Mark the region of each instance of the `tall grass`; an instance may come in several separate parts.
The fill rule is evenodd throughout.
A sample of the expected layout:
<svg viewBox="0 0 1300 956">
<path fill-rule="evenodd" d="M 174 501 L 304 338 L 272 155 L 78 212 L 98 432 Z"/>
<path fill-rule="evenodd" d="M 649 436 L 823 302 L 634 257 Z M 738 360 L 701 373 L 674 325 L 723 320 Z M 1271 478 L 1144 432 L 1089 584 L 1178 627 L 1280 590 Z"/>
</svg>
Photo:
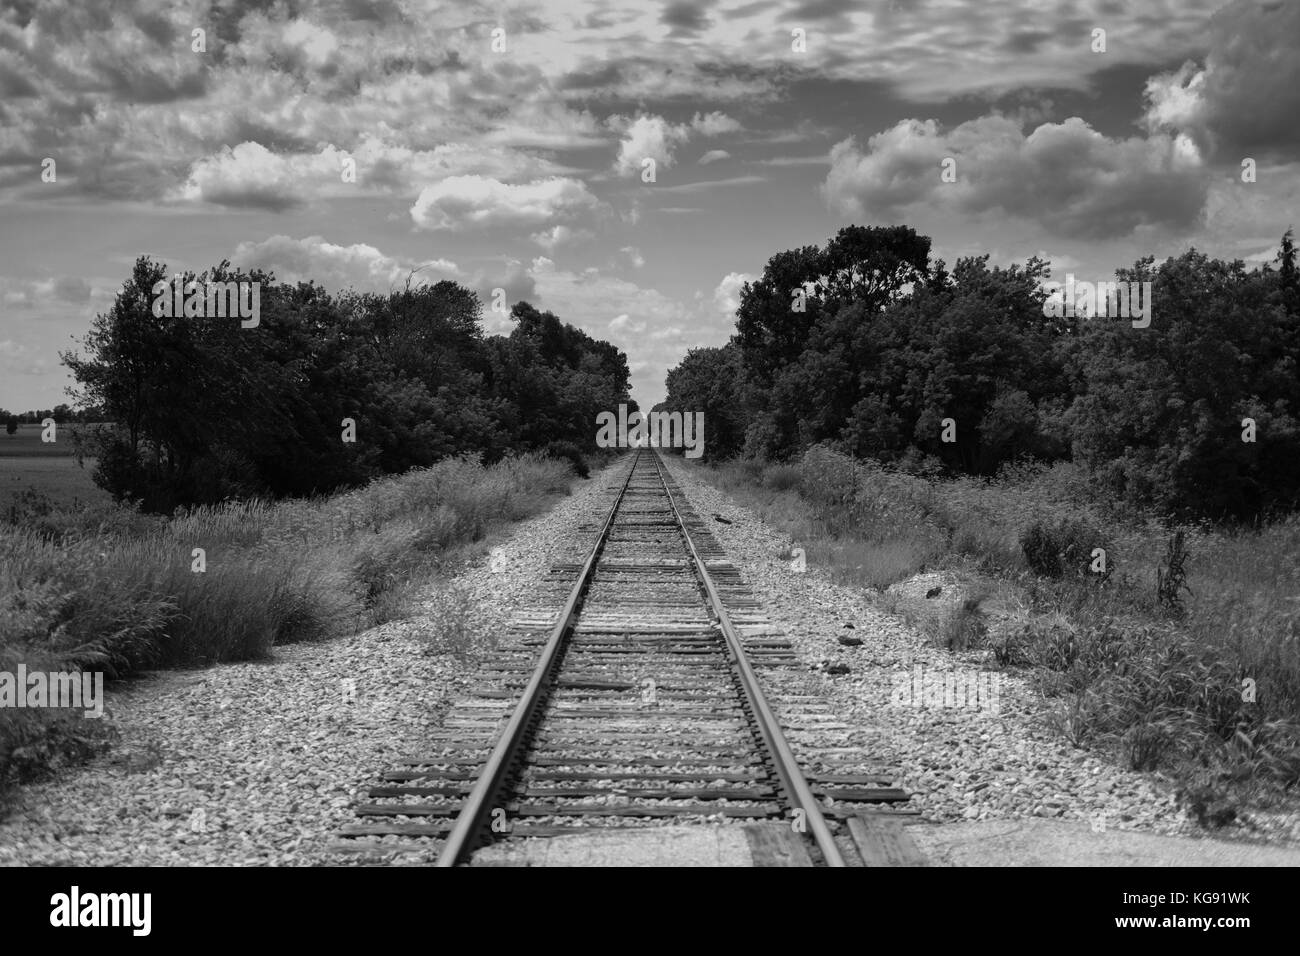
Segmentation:
<svg viewBox="0 0 1300 956">
<path fill-rule="evenodd" d="M 987 582 L 1014 597 L 1018 610 L 986 622 L 964 605 L 932 627 L 935 639 L 957 650 L 982 641 L 998 665 L 1025 668 L 1053 706 L 1054 722 L 1074 743 L 1112 751 L 1133 768 L 1168 771 L 1189 790 L 1234 790 L 1262 798 L 1300 784 L 1300 515 L 1247 531 L 1170 525 L 1095 495 L 1084 471 L 1070 464 L 1022 464 L 1004 469 L 995 479 L 962 478 L 938 480 L 899 472 L 815 446 L 794 466 L 745 462 L 720 466 L 704 474 L 749 501 L 804 545 L 810 565 L 828 566 L 837 577 L 881 590 L 922 570 L 943 569 L 965 576 L 979 594 Z M 1158 597 L 1158 581 L 1167 580 L 1171 537 L 1181 532 L 1186 553 L 1187 588 L 1173 604 Z M 1105 550 L 1106 574 L 1088 571 L 1094 545 Z"/>
<path fill-rule="evenodd" d="M 477 457 L 450 459 L 337 496 L 312 500 L 230 502 L 196 509 L 168 520 L 138 518 L 123 509 L 42 510 L 24 525 L 0 524 L 0 670 L 14 671 L 19 662 L 31 669 L 103 671 L 116 678 L 145 667 L 194 665 L 265 657 L 280 643 L 324 638 L 402 614 L 406 598 L 431 574 L 457 559 L 493 526 L 530 515 L 567 488 L 573 474 L 567 462 L 525 454 L 485 468 Z M 47 712 L 26 709 L 0 713 L 0 786 L 49 763 L 52 751 L 39 741 L 67 728 Z"/>
</svg>

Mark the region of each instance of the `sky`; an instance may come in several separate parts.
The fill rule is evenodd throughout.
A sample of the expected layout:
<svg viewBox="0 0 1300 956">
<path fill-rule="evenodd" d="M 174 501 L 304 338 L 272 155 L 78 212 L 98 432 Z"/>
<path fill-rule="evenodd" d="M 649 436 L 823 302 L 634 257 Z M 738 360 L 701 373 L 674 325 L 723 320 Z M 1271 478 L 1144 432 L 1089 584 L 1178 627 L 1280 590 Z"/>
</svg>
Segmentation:
<svg viewBox="0 0 1300 956">
<path fill-rule="evenodd" d="M 325 0 L 321 2 L 0 0 L 0 406 L 19 411 L 64 403 L 71 380 L 58 359 L 112 303 L 138 255 L 199 272 L 223 259 L 337 290 L 387 291 L 412 281 L 455 280 L 507 306 L 522 299 L 624 349 L 632 369 L 633 395 L 645 408 L 664 398 L 664 374 L 691 348 L 727 342 L 741 285 L 779 251 L 828 241 L 842 226 L 906 224 L 931 237 L 936 259 L 987 254 L 995 265 L 1049 257 L 1055 278 L 1104 279 L 1146 253 L 1161 259 L 1193 247 L 1219 257 L 1269 261 L 1300 205 L 1300 2 L 1184 0 L 979 0 L 738 0 L 550 0 L 546 3 Z M 485 332 L 509 332 L 509 316 L 484 308 Z"/>
</svg>

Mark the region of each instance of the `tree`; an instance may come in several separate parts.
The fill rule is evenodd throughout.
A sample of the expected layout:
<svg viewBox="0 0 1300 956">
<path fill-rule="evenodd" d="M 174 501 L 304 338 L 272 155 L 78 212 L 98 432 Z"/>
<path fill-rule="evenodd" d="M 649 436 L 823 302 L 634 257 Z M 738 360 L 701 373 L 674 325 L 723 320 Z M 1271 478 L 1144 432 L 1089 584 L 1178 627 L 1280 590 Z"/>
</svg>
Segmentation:
<svg viewBox="0 0 1300 956">
<path fill-rule="evenodd" d="M 387 294 L 347 293 L 333 297 L 315 283 L 277 284 L 269 273 L 233 271 L 226 260 L 201 275 L 183 274 L 181 281 L 255 282 L 260 285 L 261 323 L 250 330 L 225 317 L 156 317 L 152 311 L 152 287 L 167 276 L 165 268 L 141 257 L 108 313 L 97 316 L 79 352 L 62 356 L 79 383 L 72 396 L 109 423 L 89 435 L 87 453 L 98 458 L 95 479 L 120 499 L 140 500 L 144 509 L 159 512 L 234 496 L 319 494 L 464 453 L 481 453 L 490 461 L 514 450 L 544 449 L 555 440 L 593 444 L 595 412 L 627 400 L 630 372 L 623 352 L 521 302 L 517 307 L 517 327 L 509 337 L 484 338 L 479 321 L 481 306 L 476 293 L 450 282 L 405 287 Z M 356 441 L 343 440 L 343 420 L 354 422 Z"/>
<path fill-rule="evenodd" d="M 6 434 L 12 437 L 17 431 L 19 423 L 16 415 L 8 414 L 6 418 Z"/>
<path fill-rule="evenodd" d="M 739 399 L 740 373 L 740 352 L 733 343 L 719 348 L 698 348 L 690 350 L 679 365 L 669 371 L 666 381 L 667 393 L 662 409 L 687 414 L 702 413 L 704 417 L 704 457 L 713 460 L 729 458 L 739 453 L 744 444 L 745 432 L 743 413 Z"/>
<path fill-rule="evenodd" d="M 1077 358 L 1085 377 L 1084 390 L 1068 412 L 1075 457 L 1089 466 L 1115 493 L 1177 516 L 1245 520 L 1273 508 L 1293 509 L 1300 494 L 1300 474 L 1293 465 L 1300 456 L 1300 411 L 1296 403 L 1296 351 L 1291 320 L 1277 299 L 1279 273 L 1264 269 L 1247 272 L 1242 261 L 1217 261 L 1194 249 L 1155 268 L 1150 256 L 1118 274 L 1121 279 L 1153 282 L 1152 299 L 1159 304 L 1149 329 L 1133 329 L 1127 321 L 1092 321 L 1079 343 Z M 1244 418 L 1255 421 L 1256 441 L 1243 441 Z"/>
</svg>

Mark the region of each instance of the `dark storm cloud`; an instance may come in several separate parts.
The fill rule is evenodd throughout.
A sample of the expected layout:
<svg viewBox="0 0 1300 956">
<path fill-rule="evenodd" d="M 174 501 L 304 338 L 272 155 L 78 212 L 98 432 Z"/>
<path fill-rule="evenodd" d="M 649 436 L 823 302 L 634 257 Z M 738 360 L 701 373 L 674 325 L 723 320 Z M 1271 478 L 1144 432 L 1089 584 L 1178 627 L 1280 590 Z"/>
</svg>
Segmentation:
<svg viewBox="0 0 1300 956">
<path fill-rule="evenodd" d="M 1202 69 L 1189 62 L 1176 72 L 1152 77 L 1146 91 L 1150 105 L 1146 116 L 1150 127 L 1187 131 L 1209 155 L 1228 162 L 1253 152 L 1273 158 L 1300 159 L 1300 64 L 1295 38 L 1300 37 L 1300 4 L 1249 0 L 1235 0 L 1212 17 L 1210 49 Z"/>
</svg>

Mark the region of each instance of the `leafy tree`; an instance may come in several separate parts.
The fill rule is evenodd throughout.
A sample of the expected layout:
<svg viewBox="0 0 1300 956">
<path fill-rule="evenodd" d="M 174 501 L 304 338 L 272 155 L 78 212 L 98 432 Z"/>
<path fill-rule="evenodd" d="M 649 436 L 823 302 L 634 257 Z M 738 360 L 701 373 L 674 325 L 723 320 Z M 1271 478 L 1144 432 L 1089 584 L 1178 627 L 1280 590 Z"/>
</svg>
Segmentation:
<svg viewBox="0 0 1300 956">
<path fill-rule="evenodd" d="M 349 292 L 333 297 L 313 283 L 277 284 L 269 273 L 235 271 L 224 261 L 202 275 L 184 274 L 182 280 L 259 282 L 262 322 L 249 330 L 228 318 L 154 317 L 152 287 L 167 276 L 164 267 L 141 257 L 109 312 L 97 317 L 79 352 L 63 356 L 79 385 L 73 396 L 110 422 L 90 438 L 98 482 L 119 498 L 140 500 L 146 510 L 162 511 L 237 495 L 310 495 L 433 462 L 448 455 L 483 453 L 489 461 L 514 450 L 541 449 L 554 442 L 593 445 L 595 411 L 628 400 L 627 358 L 617 349 L 522 303 L 515 308 L 518 325 L 509 338 L 484 338 L 479 321 L 481 306 L 475 293 L 450 282 L 407 287 L 384 295 Z M 342 441 L 343 420 L 355 423 L 356 442 Z"/>
<path fill-rule="evenodd" d="M 704 422 L 704 458 L 722 459 L 734 456 L 743 448 L 745 437 L 743 410 L 740 404 L 740 352 L 733 343 L 719 348 L 699 348 L 688 351 L 682 362 L 668 373 L 666 400 L 655 408 L 687 414 L 702 413 Z"/>
</svg>

